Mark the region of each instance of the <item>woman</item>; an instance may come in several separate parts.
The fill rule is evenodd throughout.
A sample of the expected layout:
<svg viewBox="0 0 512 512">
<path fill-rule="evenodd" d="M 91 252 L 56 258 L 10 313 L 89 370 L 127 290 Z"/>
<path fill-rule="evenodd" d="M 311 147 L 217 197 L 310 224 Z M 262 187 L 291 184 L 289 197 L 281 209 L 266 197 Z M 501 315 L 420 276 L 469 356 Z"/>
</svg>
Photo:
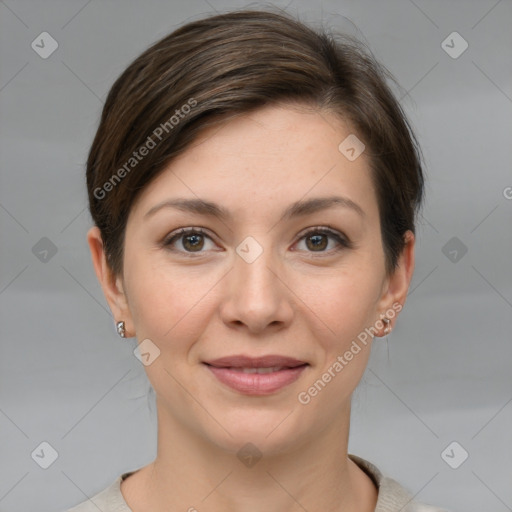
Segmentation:
<svg viewBox="0 0 512 512">
<path fill-rule="evenodd" d="M 415 218 L 423 197 L 423 176 L 417 142 L 401 109 L 384 81 L 388 74 L 356 40 L 319 33 L 284 15 L 268 12 L 238 11 L 189 23 L 150 47 L 123 72 L 109 93 L 87 163 L 87 181 L 90 209 L 95 224 L 87 234 L 93 263 L 121 337 L 137 337 L 140 357 L 156 395 L 158 418 L 158 455 L 152 463 L 118 477 L 108 488 L 71 511 L 135 512 L 186 511 L 315 511 L 373 512 L 441 510 L 414 502 L 409 492 L 366 460 L 347 453 L 351 396 L 365 370 L 374 337 L 390 333 L 404 304 L 414 268 Z"/>
</svg>

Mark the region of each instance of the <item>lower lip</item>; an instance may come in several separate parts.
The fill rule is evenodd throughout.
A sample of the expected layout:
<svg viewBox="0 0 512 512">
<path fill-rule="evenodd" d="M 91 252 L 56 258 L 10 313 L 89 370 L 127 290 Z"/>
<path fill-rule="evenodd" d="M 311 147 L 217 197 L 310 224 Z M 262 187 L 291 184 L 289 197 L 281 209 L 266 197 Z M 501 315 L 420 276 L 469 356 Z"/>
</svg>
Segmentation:
<svg viewBox="0 0 512 512">
<path fill-rule="evenodd" d="M 250 395 L 266 395 L 271 394 L 296 381 L 308 365 L 304 365 L 293 368 L 288 368 L 273 372 L 264 374 L 252 373 L 245 373 L 241 371 L 237 371 L 227 368 L 222 368 L 206 365 L 216 378 L 223 383 L 233 389 L 239 392 Z"/>
</svg>

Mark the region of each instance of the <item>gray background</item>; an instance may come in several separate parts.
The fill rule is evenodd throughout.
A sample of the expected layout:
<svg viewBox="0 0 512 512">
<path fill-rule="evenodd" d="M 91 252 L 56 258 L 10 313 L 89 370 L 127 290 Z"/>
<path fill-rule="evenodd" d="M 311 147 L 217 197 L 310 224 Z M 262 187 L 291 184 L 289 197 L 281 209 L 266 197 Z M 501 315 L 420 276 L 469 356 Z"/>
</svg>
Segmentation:
<svg viewBox="0 0 512 512">
<path fill-rule="evenodd" d="M 273 2 L 317 25 L 320 20 L 363 38 L 405 89 L 398 93 L 420 139 L 427 165 L 427 201 L 418 231 L 416 270 L 406 306 L 391 336 L 375 342 L 368 369 L 354 396 L 350 451 L 368 459 L 408 488 L 418 499 L 458 511 L 512 511 L 512 346 L 511 342 L 512 274 L 512 143 L 512 4 L 511 0 L 451 1 L 317 1 Z M 140 467 L 153 459 L 156 447 L 154 401 L 142 366 L 133 354 L 136 340 L 121 341 L 114 332 L 112 317 L 94 273 L 85 236 L 91 220 L 86 209 L 84 165 L 108 88 L 129 62 L 152 43 L 185 22 L 234 7 L 265 5 L 230 1 L 26 1 L 0 0 L 0 163 L 1 167 L 0 356 L 0 512 L 59 511 L 86 499 L 110 484 L 120 473 Z M 58 49 L 45 60 L 30 45 L 45 30 L 58 42 Z M 440 44 L 455 30 L 470 44 L 458 58 L 452 58 Z M 40 467 L 49 450 L 41 457 L 32 454 L 46 440 L 59 455 L 47 470 Z M 440 455 L 453 440 L 459 443 L 446 459 L 456 466 L 466 450 L 470 457 L 455 470 Z M 449 44 L 460 50 L 460 40 Z"/>
</svg>

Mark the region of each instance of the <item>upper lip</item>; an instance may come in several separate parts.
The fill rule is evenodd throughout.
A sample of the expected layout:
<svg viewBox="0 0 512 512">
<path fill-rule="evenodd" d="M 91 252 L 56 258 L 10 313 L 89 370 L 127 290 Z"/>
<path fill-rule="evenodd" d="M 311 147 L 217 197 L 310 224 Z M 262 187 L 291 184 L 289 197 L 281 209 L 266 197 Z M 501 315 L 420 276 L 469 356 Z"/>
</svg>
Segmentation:
<svg viewBox="0 0 512 512">
<path fill-rule="evenodd" d="M 218 367 L 253 368 L 288 367 L 292 368 L 306 364 L 307 362 L 284 356 L 276 355 L 268 355 L 257 357 L 251 357 L 243 355 L 235 355 L 231 356 L 227 356 L 204 362 L 209 365 Z"/>
</svg>

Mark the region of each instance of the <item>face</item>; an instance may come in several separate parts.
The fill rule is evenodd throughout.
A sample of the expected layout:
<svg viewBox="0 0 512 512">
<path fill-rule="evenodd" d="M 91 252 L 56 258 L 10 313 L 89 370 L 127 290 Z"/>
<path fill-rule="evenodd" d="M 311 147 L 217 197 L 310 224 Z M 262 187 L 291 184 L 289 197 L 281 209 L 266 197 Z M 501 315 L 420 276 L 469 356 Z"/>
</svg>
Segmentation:
<svg viewBox="0 0 512 512">
<path fill-rule="evenodd" d="M 337 147 L 352 131 L 331 113 L 273 105 L 209 129 L 144 190 L 131 210 L 126 229 L 123 281 L 117 279 L 119 294 L 110 300 L 116 319 L 125 319 L 127 331 L 146 344 L 149 364 L 144 367 L 157 396 L 159 419 L 174 429 L 184 428 L 209 442 L 234 452 L 248 441 L 268 452 L 291 449 L 327 430 L 338 428 L 348 418 L 351 395 L 365 370 L 372 340 L 365 329 L 375 326 L 382 312 L 397 313 L 404 301 L 412 270 L 411 244 L 404 265 L 392 276 L 386 276 L 377 202 L 365 153 L 350 162 Z M 268 355 L 294 359 L 256 361 L 253 365 L 281 367 L 270 370 L 240 370 L 253 364 L 250 360 L 214 361 L 231 356 L 263 357 Z M 165 203 L 182 200 L 180 208 Z M 199 200 L 217 205 L 201 206 Z"/>
</svg>

